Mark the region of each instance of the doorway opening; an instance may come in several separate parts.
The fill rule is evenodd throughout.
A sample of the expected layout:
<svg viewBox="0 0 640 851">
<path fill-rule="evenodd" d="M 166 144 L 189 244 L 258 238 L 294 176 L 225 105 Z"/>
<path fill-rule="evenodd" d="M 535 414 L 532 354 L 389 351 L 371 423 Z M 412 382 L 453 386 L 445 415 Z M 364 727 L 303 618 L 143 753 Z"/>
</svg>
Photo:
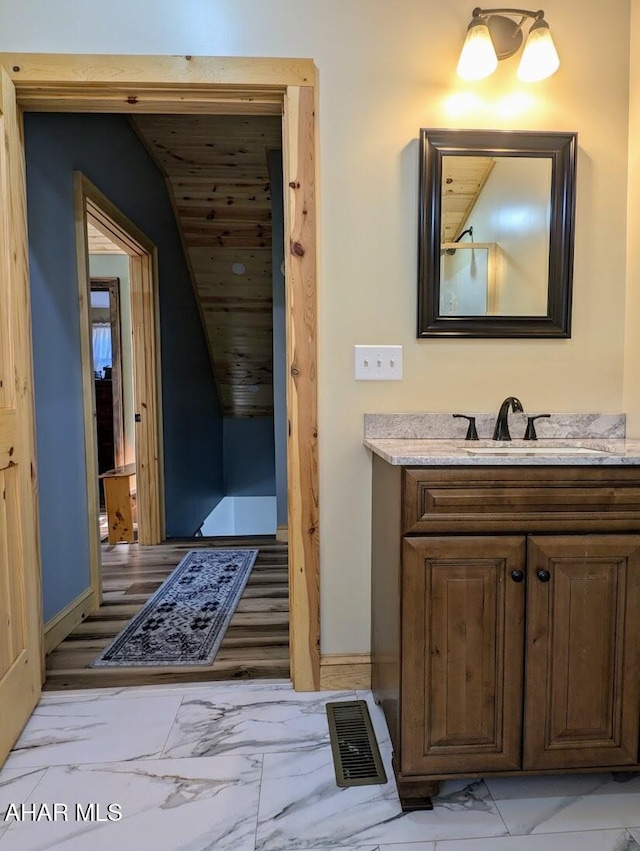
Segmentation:
<svg viewBox="0 0 640 851">
<path fill-rule="evenodd" d="M 169 541 L 157 552 L 130 545 L 134 525 L 123 520 L 135 489 L 135 454 L 145 448 L 142 441 L 125 439 L 132 410 L 144 417 L 145 406 L 115 401 L 119 411 L 115 431 L 122 430 L 122 451 L 97 444 L 97 465 L 105 491 L 109 533 L 114 531 L 109 509 L 109 485 L 124 484 L 115 516 L 120 520 L 119 536 L 98 548 L 102 606 L 76 627 L 48 658 L 48 689 L 150 683 L 157 681 L 289 676 L 288 557 L 286 540 L 276 540 L 276 503 L 282 500 L 280 534 L 288 532 L 286 460 L 287 441 L 283 167 L 281 148 L 282 123 L 280 116 L 147 116 L 125 120 L 117 116 L 109 140 L 116 144 L 123 133 L 161 170 L 196 302 L 210 360 L 209 378 L 219 399 L 224 488 L 210 500 L 212 512 L 176 536 L 171 509 L 167 513 Z M 259 548 L 256 566 L 211 670 L 90 669 L 96 654 L 119 633 L 192 547 Z M 168 244 L 156 238 L 157 248 L 87 179 L 78 173 L 76 200 L 85 218 L 86 231 L 79 240 L 80 304 L 97 297 L 101 288 L 111 306 L 118 294 L 121 314 L 129 299 L 126 292 L 105 292 L 107 281 L 91 283 L 92 276 L 114 274 L 122 285 L 127 272 L 113 261 L 135 262 L 143 247 L 157 266 L 159 314 L 158 365 L 161 361 L 160 346 L 173 331 L 166 306 L 167 273 L 162 263 Z M 93 385 L 95 412 L 100 426 L 101 410 L 98 393 L 105 387 L 113 392 L 114 377 L 122 387 L 124 373 L 113 348 L 106 363 L 91 342 L 85 357 L 85 384 Z M 231 528 L 209 529 L 206 520 L 228 498 L 245 509 L 244 528 L 238 524 L 238 509 Z M 255 500 L 274 502 L 270 529 L 256 525 Z M 134 362 L 138 324 L 133 316 L 130 324 L 121 320 L 121 361 L 128 334 L 134 337 Z M 191 397 L 200 390 L 185 362 L 179 384 Z M 214 450 L 214 434 L 198 448 L 203 464 Z M 185 418 L 179 440 L 194 442 L 191 418 Z M 279 425 L 281 477 L 276 487 L 276 448 Z M 76 144 L 82 144 L 82 120 L 72 119 Z M 131 308 L 136 310 L 136 278 L 131 274 Z M 64 116 L 55 117 L 56 132 L 64 134 Z M 100 186 L 109 193 L 110 175 L 100 175 Z M 100 131 L 108 130 L 109 116 L 100 116 Z M 133 195 L 139 191 L 134 175 L 128 175 Z M 96 437 L 87 434 L 87 459 Z M 41 135 L 47 132 L 45 117 L 37 127 Z M 131 207 L 121 194 L 118 201 L 128 212 Z M 177 441 L 175 432 L 165 426 L 169 440 Z M 137 220 L 153 232 L 152 220 Z M 90 337 L 100 330 L 89 320 Z M 159 398 L 160 375 L 153 395 Z M 117 163 L 112 178 L 118 183 Z M 144 510 L 138 493 L 138 512 Z M 112 409 L 105 419 L 115 420 Z M 180 302 L 175 309 L 190 309 Z M 94 116 L 83 117 L 88 126 Z M 139 344 L 146 351 L 144 335 Z"/>
<path fill-rule="evenodd" d="M 292 676 L 296 690 L 318 689 L 320 681 L 319 626 L 318 467 L 316 336 L 315 93 L 316 70 L 311 60 L 184 57 L 101 56 L 99 63 L 90 57 L 51 55 L 3 54 L 0 60 L 9 73 L 2 73 L 2 123 L 5 128 L 4 217 L 16 249 L 2 281 L 2 298 L 12 298 L 15 291 L 29 293 L 25 199 L 23 113 L 40 112 L 200 113 L 208 114 L 241 112 L 283 114 L 283 138 L 286 220 L 288 461 L 290 589 L 292 619 L 290 624 Z M 37 518 L 34 478 L 36 466 L 32 451 L 30 498 L 23 500 L 26 543 L 21 552 L 32 554 L 15 565 L 14 574 L 25 566 L 30 587 L 37 589 L 41 577 L 36 535 L 31 533 Z M 29 377 L 33 339 L 28 328 L 28 297 L 21 302 L 27 307 L 16 317 L 17 332 L 24 343 L 16 360 L 16 373 Z M 29 631 L 28 653 L 35 671 L 38 657 L 37 625 L 43 626 L 37 592 L 24 596 L 24 615 L 35 628 Z M 33 385 L 26 379 L 19 409 L 25 441 L 33 441 Z M 37 687 L 15 709 L 14 716 L 23 723 L 37 695 Z M 72 603 L 83 604 L 84 593 Z M 29 475 L 29 463 L 23 466 Z"/>
<path fill-rule="evenodd" d="M 128 257 L 112 242 L 102 239 L 96 247 L 96 238 L 103 236 L 92 227 L 88 227 L 89 240 L 91 333 L 92 363 L 94 379 L 96 436 L 98 468 L 100 537 L 101 543 L 111 535 L 111 543 L 116 543 L 115 536 L 120 524 L 114 521 L 115 509 L 111 506 L 112 524 L 108 522 L 106 498 L 109 482 L 103 478 L 107 473 L 114 473 L 130 463 L 135 474 L 135 438 L 133 432 L 132 402 L 133 380 L 130 345 L 131 337 Z M 120 534 L 131 544 L 135 539 L 135 526 L 133 516 L 126 529 Z M 128 439 L 125 444 L 125 421 L 130 425 Z M 134 514 L 134 497 L 130 496 L 129 510 Z M 123 352 L 123 342 L 129 342 L 129 352 Z M 116 277 L 97 277 L 98 274 L 116 274 Z M 129 402 L 127 415 L 125 415 L 125 394 Z M 124 323 L 128 326 L 123 336 L 121 327 Z M 109 250 L 109 245 L 113 246 L 110 253 L 102 253 Z"/>
<path fill-rule="evenodd" d="M 137 540 L 144 545 L 157 545 L 164 537 L 161 394 L 160 387 L 157 276 L 157 249 L 144 233 L 79 171 L 74 176 L 77 232 L 76 236 L 80 321 L 80 335 L 85 423 L 85 446 L 90 537 L 95 540 L 96 519 L 99 515 L 100 503 L 96 479 L 103 476 L 103 489 L 110 543 L 133 542 L 133 509 L 137 520 Z M 105 439 L 113 437 L 112 445 L 95 440 L 100 436 L 89 424 L 98 424 L 97 380 L 111 381 L 111 414 L 112 432 L 105 426 Z M 94 325 L 94 302 L 108 292 L 109 312 L 107 332 L 110 366 L 105 361 L 95 362 L 108 353 L 98 345 L 102 329 Z M 94 273 L 105 267 L 120 270 L 118 284 L 96 282 Z M 98 259 L 97 249 L 109 247 L 112 260 Z M 92 549 L 92 585 L 100 564 L 93 565 L 94 554 Z M 102 470 L 112 459 L 114 465 Z M 101 594 L 98 581 L 96 591 Z"/>
</svg>

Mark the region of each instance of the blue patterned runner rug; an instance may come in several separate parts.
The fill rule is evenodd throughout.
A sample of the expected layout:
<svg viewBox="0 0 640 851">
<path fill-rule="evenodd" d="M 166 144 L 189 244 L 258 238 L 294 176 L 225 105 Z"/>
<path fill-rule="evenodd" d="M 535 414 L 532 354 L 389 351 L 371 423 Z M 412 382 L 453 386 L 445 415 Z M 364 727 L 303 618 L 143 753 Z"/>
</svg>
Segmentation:
<svg viewBox="0 0 640 851">
<path fill-rule="evenodd" d="M 258 553 L 258 549 L 237 549 L 215 548 L 190 551 L 139 612 L 92 664 L 94 666 L 149 666 L 210 665 L 215 657 L 250 574 Z"/>
</svg>

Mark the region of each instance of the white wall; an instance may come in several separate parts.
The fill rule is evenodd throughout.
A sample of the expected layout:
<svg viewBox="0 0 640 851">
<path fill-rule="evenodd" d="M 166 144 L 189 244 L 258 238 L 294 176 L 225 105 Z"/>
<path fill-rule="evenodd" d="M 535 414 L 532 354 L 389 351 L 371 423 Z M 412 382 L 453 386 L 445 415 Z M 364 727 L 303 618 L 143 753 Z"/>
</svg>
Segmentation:
<svg viewBox="0 0 640 851">
<path fill-rule="evenodd" d="M 147 53 L 312 57 L 319 69 L 319 202 L 320 206 L 319 297 L 320 510 L 322 649 L 325 653 L 367 652 L 369 645 L 370 459 L 361 442 L 364 411 L 495 410 L 505 396 L 515 392 L 529 410 L 616 411 L 622 408 L 624 326 L 630 0 L 592 1 L 586 15 L 583 0 L 555 0 L 544 5 L 563 64 L 557 74 L 548 80 L 524 87 L 515 76 L 517 59 L 506 60 L 491 79 L 473 85 L 460 83 L 454 70 L 472 7 L 466 0 L 305 0 L 201 0 L 89 3 L 84 0 L 0 0 L 0 50 L 94 53 Z M 416 296 L 418 133 L 420 126 L 578 131 L 579 146 L 573 339 L 569 340 L 416 340 Z M 352 348 L 355 343 L 397 343 L 405 345 L 404 382 L 379 384 L 352 381 Z"/>
<path fill-rule="evenodd" d="M 628 262 L 625 354 L 624 406 L 627 413 L 627 429 L 630 436 L 640 439 L 640 231 L 640 35 L 640 0 L 632 0 L 632 16 L 631 23 L 632 43 L 630 73 L 629 177 L 628 186 L 627 255 Z"/>
<path fill-rule="evenodd" d="M 90 274 L 94 277 L 116 277 L 120 279 L 120 287 L 119 291 L 120 301 L 122 363 L 123 406 L 125 457 L 123 463 L 127 464 L 135 462 L 135 434 L 133 380 L 132 324 L 131 317 L 131 299 L 129 269 L 129 259 L 128 255 L 110 254 L 90 254 Z"/>
<path fill-rule="evenodd" d="M 548 276 L 551 184 L 551 158 L 534 158 L 496 157 L 494 166 L 464 226 L 473 226 L 475 242 L 497 244 L 498 261 L 496 314 L 544 316 L 547 312 L 547 290 L 546 281 Z"/>
<path fill-rule="evenodd" d="M 251 496 L 247 497 L 231 496 L 225 496 L 205 520 L 200 530 L 204 536 L 265 535 L 274 535 L 276 531 L 276 496 Z"/>
</svg>

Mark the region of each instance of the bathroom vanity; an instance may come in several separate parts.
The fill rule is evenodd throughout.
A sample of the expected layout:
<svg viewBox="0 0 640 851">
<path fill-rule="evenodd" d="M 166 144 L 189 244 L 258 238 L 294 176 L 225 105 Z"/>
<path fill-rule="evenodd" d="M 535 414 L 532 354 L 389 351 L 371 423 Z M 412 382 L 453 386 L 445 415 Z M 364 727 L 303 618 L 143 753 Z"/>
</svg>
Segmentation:
<svg viewBox="0 0 640 851">
<path fill-rule="evenodd" d="M 519 441 L 504 447 L 480 440 L 476 455 L 463 440 L 381 438 L 364 439 L 373 454 L 372 583 L 372 673 L 374 694 L 383 708 L 391 735 L 399 794 L 404 809 L 429 808 L 442 779 L 569 772 L 640 771 L 640 442 L 621 439 L 540 440 L 534 449 Z"/>
</svg>

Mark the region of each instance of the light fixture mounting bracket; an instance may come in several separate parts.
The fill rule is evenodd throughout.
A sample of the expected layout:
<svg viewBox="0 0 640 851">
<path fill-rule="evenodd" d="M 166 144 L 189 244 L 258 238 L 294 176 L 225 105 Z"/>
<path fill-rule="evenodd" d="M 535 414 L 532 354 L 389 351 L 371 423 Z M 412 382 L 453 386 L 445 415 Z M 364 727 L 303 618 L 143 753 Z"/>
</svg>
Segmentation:
<svg viewBox="0 0 640 851">
<path fill-rule="evenodd" d="M 485 19 L 493 43 L 497 58 L 501 60 L 508 58 L 516 53 L 523 43 L 522 25 L 528 17 L 539 21 L 544 18 L 543 10 L 536 11 L 514 8 L 501 8 L 483 9 L 477 6 L 472 13 L 472 17 Z M 512 17 L 518 17 L 519 21 L 512 20 Z"/>
</svg>

